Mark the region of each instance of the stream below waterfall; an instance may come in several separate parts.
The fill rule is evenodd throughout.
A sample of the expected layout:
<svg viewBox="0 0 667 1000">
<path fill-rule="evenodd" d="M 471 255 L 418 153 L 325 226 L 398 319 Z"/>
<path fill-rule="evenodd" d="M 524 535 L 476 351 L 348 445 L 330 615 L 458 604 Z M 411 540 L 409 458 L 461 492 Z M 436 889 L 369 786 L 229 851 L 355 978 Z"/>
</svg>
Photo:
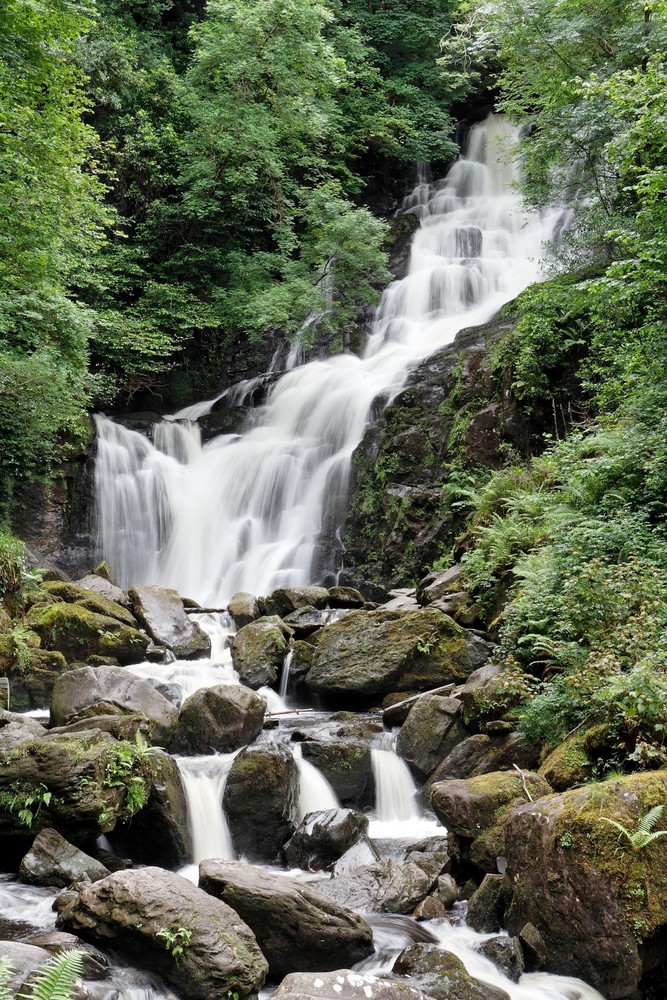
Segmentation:
<svg viewBox="0 0 667 1000">
<path fill-rule="evenodd" d="M 222 607 L 239 589 L 265 595 L 277 587 L 311 583 L 324 523 L 335 521 L 344 504 L 350 460 L 365 431 L 374 399 L 389 400 L 403 386 L 409 367 L 451 341 L 460 329 L 486 322 L 504 304 L 539 277 L 545 246 L 565 223 L 561 210 L 528 213 L 514 187 L 518 175 L 507 150 L 518 133 L 502 119 L 493 116 L 471 130 L 467 149 L 442 182 L 418 185 L 404 206 L 422 222 L 413 240 L 409 274 L 386 289 L 363 357 L 345 354 L 299 366 L 299 351 L 292 352 L 293 367 L 274 384 L 264 405 L 253 412 L 241 434 L 223 435 L 203 445 L 197 422 L 216 401 L 188 408 L 155 426 L 151 439 L 98 415 L 97 518 L 99 549 L 123 587 L 143 582 L 171 587 L 209 607 Z M 364 972 L 387 973 L 398 953 L 415 940 L 430 941 L 458 955 L 473 976 L 504 991 L 513 1000 L 602 1000 L 599 993 L 578 980 L 539 973 L 524 974 L 518 984 L 509 979 L 478 951 L 488 937 L 450 920 L 429 921 L 427 927 L 406 916 L 370 915 L 377 951 L 359 966 Z M 379 724 L 372 745 L 374 799 L 368 806 L 370 838 L 387 854 L 445 830 L 420 808 L 411 775 Z M 181 872 L 196 882 L 198 862 L 208 858 L 234 858 L 234 848 L 221 803 L 234 754 L 177 758 L 185 791 L 193 846 L 192 863 Z M 300 777 L 298 816 L 337 805 L 336 795 L 320 771 L 302 757 L 302 745 L 312 730 L 332 739 L 329 716 L 292 705 L 287 659 L 278 690 L 261 689 L 271 721 L 259 740 L 277 741 L 294 753 Z M 228 648 L 229 621 L 222 615 L 202 614 L 199 622 L 212 638 L 211 658 L 160 664 L 144 663 L 125 668 L 158 684 L 178 688 L 183 700 L 202 687 L 238 683 Z M 25 886 L 0 876 L 0 918 L 41 928 L 54 928 L 53 891 Z M 174 996 L 157 980 L 129 968 L 114 955 L 112 979 L 89 986 L 92 1000 L 166 1000 Z M 296 878 L 313 878 L 306 872 L 290 872 Z"/>
</svg>

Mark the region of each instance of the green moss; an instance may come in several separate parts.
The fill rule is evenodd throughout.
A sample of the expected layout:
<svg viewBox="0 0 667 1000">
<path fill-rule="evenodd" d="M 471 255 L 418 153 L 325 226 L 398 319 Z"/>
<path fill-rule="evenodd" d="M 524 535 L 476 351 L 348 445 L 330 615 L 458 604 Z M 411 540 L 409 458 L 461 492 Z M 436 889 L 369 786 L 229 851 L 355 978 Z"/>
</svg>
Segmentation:
<svg viewBox="0 0 667 1000">
<path fill-rule="evenodd" d="M 539 771 L 556 791 L 565 791 L 566 789 L 589 780 L 593 773 L 593 762 L 584 748 L 586 740 L 587 733 L 583 731 L 578 731 L 568 738 L 545 759 Z"/>
</svg>

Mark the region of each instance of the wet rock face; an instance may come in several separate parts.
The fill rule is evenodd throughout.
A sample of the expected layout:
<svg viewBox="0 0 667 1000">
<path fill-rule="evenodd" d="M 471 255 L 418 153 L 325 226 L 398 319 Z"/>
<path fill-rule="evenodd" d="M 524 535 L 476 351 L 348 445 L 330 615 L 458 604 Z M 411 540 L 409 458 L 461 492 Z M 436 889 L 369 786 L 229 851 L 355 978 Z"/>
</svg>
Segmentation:
<svg viewBox="0 0 667 1000">
<path fill-rule="evenodd" d="M 297 867 L 308 870 L 323 867 L 338 859 L 367 833 L 369 824 L 368 817 L 362 813 L 352 809 L 334 809 L 306 814 L 304 819 L 283 849 L 286 861 L 290 867 Z"/>
<path fill-rule="evenodd" d="M 234 909 L 252 930 L 274 977 L 301 970 L 328 971 L 358 962 L 373 952 L 373 936 L 370 926 L 358 915 L 338 905 L 325 895 L 284 875 L 262 871 L 240 862 L 205 861 L 200 866 L 200 885 L 202 889 L 222 900 Z"/>
<path fill-rule="evenodd" d="M 58 925 L 102 946 L 116 948 L 136 956 L 160 973 L 184 1000 L 203 1000 L 235 993 L 241 998 L 255 995 L 265 979 L 267 964 L 251 931 L 234 910 L 180 876 L 159 868 L 147 868 L 117 872 L 98 882 L 61 894 L 57 901 Z M 181 954 L 175 953 L 175 943 L 181 944 Z"/>
<path fill-rule="evenodd" d="M 342 905 L 364 912 L 408 914 L 412 912 L 419 902 L 427 895 L 432 880 L 414 863 L 398 864 L 391 859 L 382 859 L 369 865 L 364 865 L 319 884 L 320 890 Z"/>
<path fill-rule="evenodd" d="M 438 611 L 405 612 L 397 611 L 352 611 L 339 621 L 319 631 L 313 665 L 306 677 L 306 685 L 316 694 L 350 700 L 351 707 L 356 707 L 355 696 L 370 697 L 403 690 L 425 690 L 454 681 L 462 681 L 488 658 L 488 645 L 477 636 L 464 630 L 449 618 Z"/>
<path fill-rule="evenodd" d="M 458 743 L 436 768 L 429 780 L 432 783 L 453 778 L 468 778 L 496 771 L 510 769 L 515 765 L 524 770 L 532 770 L 538 766 L 538 750 L 528 742 L 523 734 L 514 732 L 496 737 L 480 734 L 473 735 Z M 548 775 L 540 768 L 540 772 L 553 787 Z"/>
<path fill-rule="evenodd" d="M 59 676 L 55 684 L 51 704 L 51 721 L 54 726 L 65 725 L 72 716 L 99 704 L 114 705 L 123 713 L 136 713 L 144 716 L 150 723 L 152 741 L 159 745 L 168 745 L 178 718 L 178 710 L 147 682 L 118 667 L 86 667 L 68 671 Z"/>
<path fill-rule="evenodd" d="M 265 703 L 253 690 L 239 686 L 227 685 L 198 690 L 184 702 L 169 749 L 171 753 L 193 754 L 228 753 L 247 745 L 253 741 L 262 729 L 265 712 Z"/>
<path fill-rule="evenodd" d="M 397 958 L 394 964 L 393 971 L 396 975 L 408 977 L 410 982 L 435 1000 L 509 1000 L 509 996 L 505 991 L 494 988 L 471 977 L 461 960 L 451 952 L 441 950 L 435 945 L 416 943 L 405 949 Z"/>
<path fill-rule="evenodd" d="M 232 764 L 225 787 L 223 802 L 235 851 L 252 861 L 275 861 L 283 845 L 294 832 L 299 783 L 297 767 L 291 753 L 277 746 L 248 748 L 241 751 Z"/>
<path fill-rule="evenodd" d="M 314 765 L 321 772 L 332 787 L 339 801 L 345 806 L 363 806 L 374 801 L 375 789 L 369 743 L 359 741 L 337 740 L 333 741 L 307 740 L 301 743 L 303 758 Z"/>
<path fill-rule="evenodd" d="M 665 974 L 667 964 L 664 943 L 667 930 L 667 838 L 659 838 L 639 849 L 602 817 L 616 820 L 632 834 L 651 807 L 667 800 L 667 771 L 642 773 L 545 797 L 512 810 L 506 826 L 506 862 L 505 887 L 509 901 L 504 924 L 510 934 L 523 934 L 526 926 L 532 924 L 545 945 L 544 970 L 582 977 L 610 1000 L 633 995 L 643 975 L 657 967 Z"/>
<path fill-rule="evenodd" d="M 279 680 L 284 660 L 288 650 L 289 630 L 285 628 L 280 618 L 276 616 L 263 618 L 242 627 L 232 640 L 231 651 L 233 665 L 243 683 L 254 689 L 273 684 Z"/>
<path fill-rule="evenodd" d="M 399 732 L 396 745 L 397 752 L 408 764 L 412 772 L 419 781 L 424 782 L 446 755 L 469 735 L 459 716 L 463 705 L 455 698 L 432 695 L 421 698 L 411 707 L 407 718 Z"/>
<path fill-rule="evenodd" d="M 22 860 L 19 873 L 21 881 L 35 885 L 65 887 L 84 873 L 93 881 L 103 878 L 110 873 L 103 865 L 65 840 L 56 830 L 45 828 L 36 837 L 30 850 Z"/>
<path fill-rule="evenodd" d="M 469 779 L 453 779 L 433 784 L 431 791 L 431 803 L 439 819 L 448 830 L 461 837 L 473 839 L 478 837 L 483 830 L 492 825 L 497 817 L 498 810 L 514 802 L 525 802 L 528 797 L 524 788 L 524 784 L 534 799 L 549 794 L 551 790 L 545 780 L 538 774 L 530 773 L 521 776 L 515 772 L 508 771 L 492 773 Z"/>
<path fill-rule="evenodd" d="M 134 613 L 150 636 L 157 644 L 171 649 L 178 659 L 189 659 L 209 655 L 211 648 L 210 639 L 197 623 L 191 621 L 185 613 L 182 600 L 176 591 L 159 587 L 142 585 L 133 587 L 128 591 Z"/>
<path fill-rule="evenodd" d="M 326 974 L 308 973 L 294 973 L 286 977 L 271 996 L 271 1000 L 429 1000 L 425 994 L 402 983 L 398 983 L 345 969 Z"/>
</svg>

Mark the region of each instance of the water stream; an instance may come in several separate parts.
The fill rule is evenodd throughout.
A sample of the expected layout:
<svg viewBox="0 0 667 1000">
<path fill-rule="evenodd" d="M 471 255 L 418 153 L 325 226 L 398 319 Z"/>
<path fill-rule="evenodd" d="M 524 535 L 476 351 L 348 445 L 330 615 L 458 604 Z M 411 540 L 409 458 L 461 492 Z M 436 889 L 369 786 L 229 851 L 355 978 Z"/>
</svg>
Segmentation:
<svg viewBox="0 0 667 1000">
<path fill-rule="evenodd" d="M 528 213 L 514 187 L 518 170 L 507 153 L 518 131 L 499 117 L 492 116 L 471 131 L 467 152 L 454 165 L 445 180 L 431 186 L 421 182 L 403 209 L 418 214 L 421 225 L 414 237 L 408 276 L 387 287 L 362 358 L 348 353 L 292 368 L 276 381 L 263 408 L 254 412 L 241 434 L 223 435 L 203 445 L 195 420 L 206 408 L 189 407 L 153 428 L 153 441 L 98 415 L 98 456 L 96 470 L 98 546 L 123 585 L 144 582 L 167 585 L 210 606 L 221 607 L 236 590 L 265 594 L 279 586 L 301 585 L 311 581 L 323 524 L 338 523 L 344 506 L 350 461 L 368 423 L 373 400 L 390 398 L 400 389 L 412 364 L 453 340 L 459 329 L 488 321 L 500 306 L 539 277 L 545 242 L 553 238 L 562 222 L 562 212 Z"/>
</svg>

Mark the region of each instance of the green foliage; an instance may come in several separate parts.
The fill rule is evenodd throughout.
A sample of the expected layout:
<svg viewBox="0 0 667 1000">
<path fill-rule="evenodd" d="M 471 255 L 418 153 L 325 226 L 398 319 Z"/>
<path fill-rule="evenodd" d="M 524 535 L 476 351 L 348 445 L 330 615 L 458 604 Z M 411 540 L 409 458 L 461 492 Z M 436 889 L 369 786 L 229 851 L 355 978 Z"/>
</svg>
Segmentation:
<svg viewBox="0 0 667 1000">
<path fill-rule="evenodd" d="M 18 790 L 13 793 L 8 803 L 8 809 L 17 816 L 19 822 L 30 830 L 41 809 L 50 805 L 53 795 L 46 785 L 41 783 L 26 790 Z"/>
<path fill-rule="evenodd" d="M 26 552 L 24 544 L 18 539 L 7 533 L 0 532 L 0 600 L 11 613 L 15 613 L 20 603 L 20 596 L 26 572 Z"/>
<path fill-rule="evenodd" d="M 16 1000 L 73 1000 L 76 993 L 77 981 L 83 973 L 83 960 L 85 953 L 79 949 L 69 949 L 59 953 L 38 969 L 27 991 L 17 994 Z"/>
<path fill-rule="evenodd" d="M 654 831 L 653 828 L 661 817 L 665 806 L 661 804 L 654 807 L 638 821 L 637 828 L 631 831 L 619 822 L 608 817 L 600 816 L 601 820 L 611 825 L 620 831 L 619 840 L 623 837 L 627 840 L 633 851 L 638 852 L 660 837 L 667 836 L 667 830 Z"/>
<path fill-rule="evenodd" d="M 177 963 L 191 944 L 192 930 L 181 926 L 170 925 L 172 926 L 162 928 L 158 931 L 156 936 L 164 942 L 166 948 Z"/>
</svg>

